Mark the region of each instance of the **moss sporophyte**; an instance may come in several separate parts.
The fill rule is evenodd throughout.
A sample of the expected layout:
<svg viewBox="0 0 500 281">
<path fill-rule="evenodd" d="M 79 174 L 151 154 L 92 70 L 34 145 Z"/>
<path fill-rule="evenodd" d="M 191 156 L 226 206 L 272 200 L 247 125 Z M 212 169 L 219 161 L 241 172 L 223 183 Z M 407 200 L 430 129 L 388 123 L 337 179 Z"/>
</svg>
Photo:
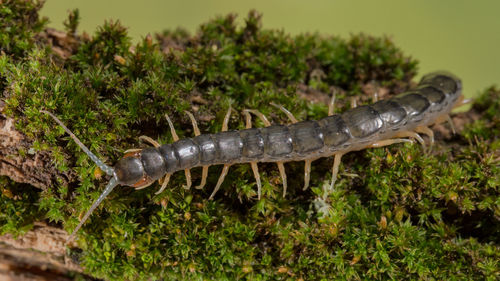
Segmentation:
<svg viewBox="0 0 500 281">
<path fill-rule="evenodd" d="M 185 173 L 174 173 L 163 193 L 155 194 L 159 183 L 138 191 L 128 187 L 117 188 L 102 202 L 79 232 L 68 254 L 91 276 L 111 280 L 204 279 L 315 279 L 497 279 L 499 270 L 499 133 L 500 90 L 490 87 L 475 101 L 470 111 L 453 115 L 458 134 L 452 135 L 447 125 L 434 126 L 435 144 L 431 149 L 412 144 L 400 144 L 348 153 L 343 156 L 337 182 L 330 188 L 332 158 L 320 158 L 311 166 L 309 188 L 304 191 L 304 162 L 285 163 L 288 187 L 284 198 L 281 174 L 275 163 L 259 164 L 261 199 L 251 165 L 232 165 L 213 200 L 209 199 L 223 166 L 208 167 L 205 189 L 187 189 Z M 193 36 L 180 28 L 145 37 L 134 44 L 121 23 L 108 21 L 92 35 L 78 33 L 79 12 L 71 11 L 63 32 L 47 28 L 45 19 L 38 19 L 39 3 L 27 1 L 4 1 L 0 13 L 0 64 L 0 83 L 4 116 L 15 119 L 16 129 L 25 136 L 29 145 L 9 151 L 9 158 L 29 159 L 38 155 L 50 155 L 48 174 L 55 179 L 51 185 L 36 188 L 1 177 L 0 232 L 21 236 L 30 230 L 35 222 L 42 220 L 71 232 L 102 191 L 105 180 L 96 178 L 96 167 L 82 150 L 40 109 L 53 113 L 105 163 L 117 163 L 128 148 L 151 149 L 138 141 L 141 135 L 163 144 L 174 141 L 165 116 L 167 112 L 180 139 L 192 139 L 196 132 L 186 111 L 192 112 L 202 134 L 221 132 L 228 107 L 234 110 L 227 122 L 229 130 L 244 130 L 247 126 L 242 109 L 256 109 L 278 125 L 290 123 L 288 117 L 270 103 L 280 104 L 300 120 L 319 120 L 327 116 L 331 94 L 335 92 L 335 113 L 349 112 L 352 99 L 361 107 L 372 103 L 375 91 L 385 101 L 418 86 L 412 81 L 418 62 L 404 55 L 389 39 L 355 34 L 349 39 L 313 34 L 290 36 L 283 32 L 260 28 L 260 14 L 251 11 L 242 26 L 236 24 L 234 15 L 217 18 L 202 25 Z M 202 167 L 190 170 L 194 186 L 201 183 L 205 173 Z M 267 121 L 255 118 L 254 127 L 263 128 Z"/>
</svg>

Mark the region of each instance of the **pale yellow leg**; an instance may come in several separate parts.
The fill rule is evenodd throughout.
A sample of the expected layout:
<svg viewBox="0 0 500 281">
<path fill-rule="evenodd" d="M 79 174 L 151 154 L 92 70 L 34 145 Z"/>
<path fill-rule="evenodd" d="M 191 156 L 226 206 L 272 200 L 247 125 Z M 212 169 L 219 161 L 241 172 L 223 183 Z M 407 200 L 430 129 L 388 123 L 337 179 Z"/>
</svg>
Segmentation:
<svg viewBox="0 0 500 281">
<path fill-rule="evenodd" d="M 416 139 L 422 146 L 425 151 L 426 148 L 425 143 L 422 137 L 416 133 L 412 131 L 400 131 L 394 136 L 399 137 L 407 137 Z"/>
<path fill-rule="evenodd" d="M 165 116 L 167 120 L 169 127 L 171 131 L 172 136 L 174 141 L 178 141 L 179 139 L 178 135 L 177 135 L 174 127 L 172 122 L 169 117 L 168 114 L 165 114 Z"/>
<path fill-rule="evenodd" d="M 250 162 L 251 167 L 253 171 L 253 172 L 256 182 L 258 190 L 258 198 L 260 201 L 261 195 L 261 184 L 260 175 L 259 175 L 257 162 Z"/>
<path fill-rule="evenodd" d="M 287 188 L 287 182 L 285 170 L 283 163 L 284 162 L 277 162 L 277 165 L 282 179 L 283 187 L 283 197 L 285 197 Z M 265 116 L 265 115 L 260 112 L 256 110 L 248 110 L 246 111 L 250 112 L 258 117 L 265 125 L 266 126 L 270 126 L 271 124 Z"/>
<path fill-rule="evenodd" d="M 192 123 L 193 128 L 195 136 L 199 136 L 200 135 L 200 131 L 198 126 L 197 123 L 197 122 L 192 113 L 188 111 L 185 111 L 185 112 L 189 117 Z"/>
<path fill-rule="evenodd" d="M 379 95 L 378 92 L 378 88 L 374 93 L 372 97 L 373 101 L 373 103 L 377 102 L 378 100 Z"/>
<path fill-rule="evenodd" d="M 142 151 L 142 149 L 128 149 L 124 151 L 124 154 L 132 153 Z"/>
<path fill-rule="evenodd" d="M 257 162 L 250 162 L 251 167 L 255 178 L 258 191 L 257 190 L 258 196 L 259 201 L 261 197 L 261 182 L 260 175 L 259 175 Z M 243 113 L 245 117 L 245 127 L 248 129 L 252 127 L 251 120 L 251 115 L 249 112 L 249 110 L 243 110 Z"/>
<path fill-rule="evenodd" d="M 248 110 L 244 109 L 246 110 L 243 110 L 243 112 L 245 119 L 245 124 L 246 129 L 252 128 L 251 119 L 251 115 Z"/>
<path fill-rule="evenodd" d="M 454 124 L 452 119 L 450 115 L 448 114 L 444 115 L 442 115 L 437 118 L 433 124 L 433 125 L 440 124 L 444 122 L 448 122 L 451 128 L 453 134 L 456 134 L 456 132 Z"/>
<path fill-rule="evenodd" d="M 167 186 L 169 182 L 171 175 L 170 173 L 167 173 L 164 178 L 163 181 L 163 182 L 160 189 L 155 193 L 157 195 L 163 192 L 164 190 Z"/>
<path fill-rule="evenodd" d="M 379 141 L 369 145 L 367 148 L 377 148 L 390 145 L 397 143 L 407 142 L 408 143 L 412 143 L 414 142 L 410 139 L 401 139 L 398 138 L 394 139 L 388 139 Z"/>
<path fill-rule="evenodd" d="M 136 186 L 135 190 L 140 190 L 150 186 L 153 182 L 151 182 L 143 186 L 137 187 Z"/>
<path fill-rule="evenodd" d="M 306 190 L 308 188 L 310 180 L 310 173 L 312 160 L 305 160 L 305 168 L 304 181 L 304 185 L 303 190 Z"/>
<path fill-rule="evenodd" d="M 332 180 L 330 186 L 330 190 L 333 190 L 334 185 L 337 177 L 342 156 L 345 154 L 343 153 L 337 153 L 335 154 L 334 155 L 334 163 L 332 169 Z M 381 147 L 389 145 L 396 143 L 405 142 L 409 142 L 413 143 L 413 141 L 408 139 L 389 139 L 385 140 L 379 141 L 368 146 L 367 147 L 367 148 L 374 147 Z M 324 191 L 323 196 L 325 199 L 328 195 L 328 194 L 327 190 L 322 190 Z"/>
<path fill-rule="evenodd" d="M 334 108 L 336 96 L 336 91 L 334 88 L 332 95 L 332 96 L 328 105 L 328 116 L 330 116 L 334 114 Z"/>
<path fill-rule="evenodd" d="M 209 198 L 210 200 L 214 197 L 216 193 L 219 189 L 223 182 L 230 166 L 229 164 L 225 164 L 224 166 L 221 174 L 216 185 L 216 186 L 213 191 Z M 228 130 L 228 126 L 229 120 L 231 113 L 231 107 L 230 107 L 227 112 L 224 118 L 221 131 L 223 131 L 223 132 Z"/>
<path fill-rule="evenodd" d="M 277 163 L 281 178 L 282 178 L 283 190 L 283 198 L 285 198 L 287 189 L 287 179 L 285 169 L 283 162 L 277 162 Z"/>
<path fill-rule="evenodd" d="M 143 136 L 145 135 L 141 136 L 140 135 L 139 140 L 140 140 L 144 142 L 148 142 L 149 143 L 155 147 L 160 147 L 160 144 L 158 142 L 147 136 Z"/>
<path fill-rule="evenodd" d="M 453 109 L 457 108 L 462 106 L 473 102 L 473 99 L 465 99 L 465 98 L 462 94 L 458 99 L 453 106 Z"/>
<path fill-rule="evenodd" d="M 447 120 L 452 130 L 452 132 L 455 136 L 456 133 L 456 130 L 452 119 L 450 115 L 448 115 L 450 114 L 446 115 Z"/>
<path fill-rule="evenodd" d="M 356 108 L 357 106 L 357 101 L 355 97 L 352 97 L 351 100 L 351 108 Z"/>
<path fill-rule="evenodd" d="M 428 136 L 430 141 L 430 145 L 431 147 L 434 143 L 434 135 L 433 131 L 429 128 L 425 126 L 419 126 L 415 128 L 415 130 L 416 132 L 424 134 Z"/>
<path fill-rule="evenodd" d="M 187 111 L 185 111 L 185 112 L 191 120 L 195 136 L 199 136 L 201 134 L 196 120 L 191 112 Z M 190 189 L 191 185 L 192 185 L 191 174 L 189 169 L 185 169 L 185 173 L 187 184 L 187 185 L 186 189 Z M 205 185 L 206 181 L 206 175 L 204 174 L 202 174 L 202 183 L 199 183 L 201 184 L 195 188 L 200 189 Z M 205 166 L 203 171 L 203 173 L 205 169 Z M 209 169 L 207 165 L 207 169 Z M 207 170 L 207 172 L 208 174 L 208 170 Z"/>
<path fill-rule="evenodd" d="M 340 163 L 341 163 L 341 159 L 344 154 L 342 153 L 336 153 L 334 156 L 334 163 L 332 169 L 332 178 L 330 186 L 330 190 L 333 190 L 334 184 L 335 184 L 339 169 Z M 327 195 L 327 193 L 325 189 L 324 192 L 323 196 L 326 197 Z"/>
<path fill-rule="evenodd" d="M 212 200 L 216 193 L 219 189 L 223 182 L 228 172 L 228 170 L 230 166 L 229 164 L 225 164 L 223 167 L 222 173 L 221 174 L 216 185 L 216 186 L 213 191 L 209 198 L 209 200 Z"/>
<path fill-rule="evenodd" d="M 208 170 L 209 166 L 203 166 L 202 169 L 202 176 L 201 181 L 199 185 L 194 188 L 198 189 L 202 189 L 205 186 L 208 175 Z"/>
<path fill-rule="evenodd" d="M 185 188 L 186 189 L 190 189 L 191 185 L 192 185 L 192 181 L 191 176 L 190 169 L 185 169 L 184 172 L 185 170 L 186 184 L 187 184 Z"/>
<path fill-rule="evenodd" d="M 281 105 L 276 104 L 271 102 L 270 104 L 273 106 L 278 108 L 279 109 L 287 115 L 287 116 L 292 123 L 297 123 L 298 121 L 291 112 L 286 109 L 286 108 Z"/>
<path fill-rule="evenodd" d="M 223 132 L 228 130 L 228 126 L 229 120 L 231 113 L 232 110 L 230 106 L 224 118 L 221 131 L 223 131 Z"/>
<path fill-rule="evenodd" d="M 269 126 L 271 126 L 271 124 L 265 115 L 260 112 L 256 110 L 251 109 L 247 111 L 255 115 L 263 122 L 266 127 Z"/>
</svg>

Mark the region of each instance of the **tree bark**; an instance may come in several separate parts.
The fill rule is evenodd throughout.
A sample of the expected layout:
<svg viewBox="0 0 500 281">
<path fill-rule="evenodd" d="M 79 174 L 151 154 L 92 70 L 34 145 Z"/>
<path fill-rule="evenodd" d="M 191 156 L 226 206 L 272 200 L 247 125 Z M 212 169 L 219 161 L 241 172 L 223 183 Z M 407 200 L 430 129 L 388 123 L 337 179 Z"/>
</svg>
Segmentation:
<svg viewBox="0 0 500 281">
<path fill-rule="evenodd" d="M 64 230 L 41 223 L 36 223 L 33 229 L 27 232 L 24 236 L 16 238 L 9 234 L 0 236 L 0 280 L 74 280 L 69 276 L 73 272 L 82 272 L 82 268 L 67 255 L 65 243 L 68 235 Z"/>
</svg>

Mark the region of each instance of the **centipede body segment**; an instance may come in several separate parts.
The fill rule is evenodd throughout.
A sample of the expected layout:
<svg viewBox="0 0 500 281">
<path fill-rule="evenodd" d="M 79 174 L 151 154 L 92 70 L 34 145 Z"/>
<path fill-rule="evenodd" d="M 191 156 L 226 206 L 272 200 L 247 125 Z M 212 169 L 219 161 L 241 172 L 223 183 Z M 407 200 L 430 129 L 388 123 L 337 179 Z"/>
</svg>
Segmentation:
<svg viewBox="0 0 500 281">
<path fill-rule="evenodd" d="M 424 133 L 433 143 L 433 133 L 427 126 L 443 122 L 454 107 L 461 105 L 463 97 L 461 81 L 452 74 L 445 72 L 435 72 L 424 76 L 416 88 L 387 100 L 381 100 L 369 105 L 358 106 L 338 115 L 333 114 L 334 96 L 329 105 L 329 116 L 319 120 L 297 121 L 294 115 L 280 105 L 274 105 L 286 114 L 291 121 L 291 125 L 272 125 L 263 114 L 255 110 L 244 110 L 246 129 L 228 132 L 228 124 L 231 108 L 225 116 L 221 132 L 213 134 L 200 134 L 195 118 L 188 112 L 194 128 L 195 136 L 191 138 L 179 139 L 170 119 L 166 117 L 172 132 L 174 143 L 158 145 L 154 140 L 143 138 L 154 145 L 153 147 L 128 151 L 112 168 L 104 164 L 94 155 L 51 113 L 44 111 L 56 120 L 84 150 L 99 167 L 109 175 L 111 179 L 102 195 L 96 201 L 72 233 L 70 240 L 92 212 L 112 190 L 117 185 L 126 185 L 138 188 L 145 187 L 159 179 L 162 185 L 159 193 L 166 188 L 170 176 L 177 171 L 185 170 L 188 189 L 191 185 L 191 177 L 189 169 L 202 166 L 202 179 L 198 188 L 205 186 L 209 165 L 224 165 L 222 173 L 210 198 L 214 198 L 232 164 L 250 163 L 256 181 L 259 199 L 261 195 L 261 183 L 257 163 L 262 162 L 276 162 L 281 176 L 285 195 L 287 186 L 285 169 L 283 163 L 291 161 L 305 161 L 304 190 L 309 185 L 311 164 L 313 160 L 323 157 L 335 156 L 332 171 L 332 186 L 336 179 L 342 156 L 348 152 L 373 147 L 378 147 L 406 141 L 410 138 L 415 139 L 423 144 L 423 140 L 417 133 Z M 262 128 L 252 128 L 251 123 L 252 114 L 260 119 L 266 126 Z"/>
</svg>

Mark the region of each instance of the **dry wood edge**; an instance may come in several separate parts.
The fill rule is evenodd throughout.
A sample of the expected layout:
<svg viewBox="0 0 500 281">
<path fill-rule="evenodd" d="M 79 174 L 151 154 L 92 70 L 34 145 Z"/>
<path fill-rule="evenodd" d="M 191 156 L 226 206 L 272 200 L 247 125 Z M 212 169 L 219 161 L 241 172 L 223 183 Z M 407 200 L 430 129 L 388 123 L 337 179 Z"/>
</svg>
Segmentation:
<svg viewBox="0 0 500 281">
<path fill-rule="evenodd" d="M 29 184 L 44 190 L 51 186 L 55 185 L 59 180 L 60 184 L 67 185 L 76 178 L 74 172 L 70 171 L 66 173 L 62 173 L 55 168 L 50 157 L 50 152 L 46 151 L 41 152 L 31 153 L 32 143 L 21 133 L 16 130 L 15 125 L 15 120 L 6 116 L 1 113 L 5 103 L 0 99 L 0 175 L 7 176 L 16 182 Z M 20 155 L 20 151 L 28 152 L 24 156 Z"/>
<path fill-rule="evenodd" d="M 0 236 L 0 280 L 73 280 L 66 277 L 69 272 L 82 272 L 81 267 L 67 256 L 66 248 L 64 244 L 68 236 L 66 232 L 60 228 L 52 227 L 41 222 L 35 224 L 34 228 L 21 237 L 15 238 L 8 234 Z M 28 153 L 24 156 L 20 155 L 19 151 L 29 151 L 32 145 L 23 134 L 15 130 L 15 120 L 0 113 L 0 176 L 7 176 L 16 182 L 29 184 L 43 190 L 55 184 L 58 177 L 65 185 L 76 178 L 73 172 L 65 174 L 56 170 L 52 164 L 49 152 Z M 0 99 L 0 112 L 2 112 L 4 102 Z"/>
</svg>

